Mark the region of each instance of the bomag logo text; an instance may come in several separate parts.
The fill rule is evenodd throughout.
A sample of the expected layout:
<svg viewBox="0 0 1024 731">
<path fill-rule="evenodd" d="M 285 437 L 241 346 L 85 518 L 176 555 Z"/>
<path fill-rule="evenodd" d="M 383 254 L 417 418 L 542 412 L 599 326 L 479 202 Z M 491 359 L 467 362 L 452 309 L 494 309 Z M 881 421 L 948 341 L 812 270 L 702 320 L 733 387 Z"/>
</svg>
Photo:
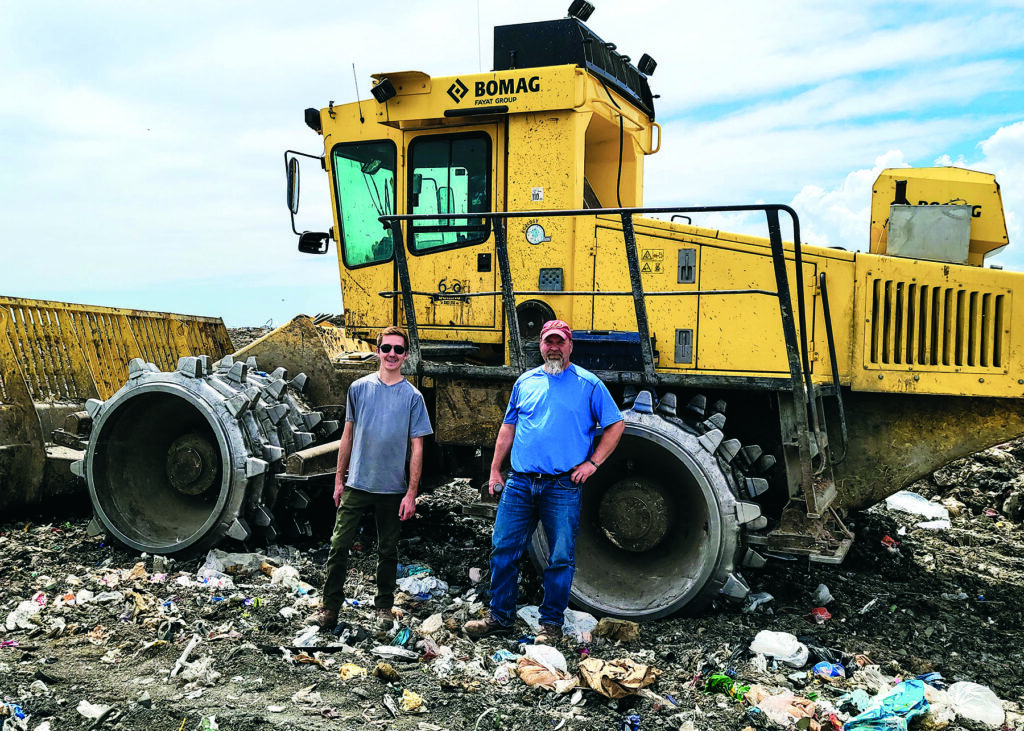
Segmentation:
<svg viewBox="0 0 1024 731">
<path fill-rule="evenodd" d="M 524 77 L 476 82 L 474 87 L 475 105 L 506 104 L 517 101 L 517 95 L 540 91 L 539 76 Z"/>
</svg>

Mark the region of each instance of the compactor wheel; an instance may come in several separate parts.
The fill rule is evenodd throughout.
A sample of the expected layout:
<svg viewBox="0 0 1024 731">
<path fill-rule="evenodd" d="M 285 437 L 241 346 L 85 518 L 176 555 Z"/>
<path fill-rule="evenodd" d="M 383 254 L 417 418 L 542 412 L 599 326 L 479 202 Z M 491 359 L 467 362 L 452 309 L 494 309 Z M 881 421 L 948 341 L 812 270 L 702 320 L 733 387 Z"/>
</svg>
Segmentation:
<svg viewBox="0 0 1024 731">
<path fill-rule="evenodd" d="M 134 549 L 160 554 L 189 555 L 208 550 L 226 537 L 245 541 L 254 535 L 273 540 L 279 530 L 273 511 L 279 501 L 275 476 L 282 471 L 286 455 L 330 436 L 338 427 L 337 421 L 325 421 L 300 398 L 307 378 L 302 374 L 287 382 L 284 368 L 268 374 L 258 370 L 255 359 L 235 362 L 230 355 L 212 367 L 207 356 L 181 358 L 175 372 L 164 372 L 140 359 L 131 361 L 129 381 L 106 402 L 91 400 L 86 407 L 94 421 L 85 458 L 72 469 L 86 478 L 95 516 L 113 538 Z M 289 504 L 304 503 L 292 495 Z"/>
<path fill-rule="evenodd" d="M 745 527 L 760 528 L 763 524 L 758 504 L 739 499 L 740 487 L 754 490 L 744 472 L 756 470 L 757 448 L 742 448 L 736 440 L 724 440 L 724 404 L 716 404 L 720 410 L 706 417 L 704 397 L 697 397 L 684 409 L 685 420 L 676 416 L 675 397 L 669 393 L 656 406 L 650 392 L 626 395 L 625 431 L 615 454 L 584 484 L 580 529 L 576 546 L 576 570 L 572 590 L 573 603 L 592 613 L 636 620 L 658 618 L 681 611 L 697 612 L 717 597 L 743 601 L 750 589 L 736 568 L 744 559 L 741 532 Z M 540 571 L 546 565 L 547 545 L 542 525 L 531 538 L 530 555 Z M 764 560 L 750 551 L 745 561 L 756 566 Z"/>
</svg>

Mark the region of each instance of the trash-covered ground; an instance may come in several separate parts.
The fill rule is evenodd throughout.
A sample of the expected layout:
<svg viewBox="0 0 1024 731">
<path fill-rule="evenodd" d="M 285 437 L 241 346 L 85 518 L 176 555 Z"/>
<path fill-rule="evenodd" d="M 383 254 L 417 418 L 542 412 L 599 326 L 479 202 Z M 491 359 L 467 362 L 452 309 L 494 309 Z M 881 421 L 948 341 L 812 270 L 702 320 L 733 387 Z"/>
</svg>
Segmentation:
<svg viewBox="0 0 1024 731">
<path fill-rule="evenodd" d="M 404 592 L 395 601 L 402 616 L 388 629 L 373 622 L 373 528 L 368 521 L 356 547 L 348 587 L 353 603 L 344 609 L 339 633 L 311 632 L 305 625 L 322 582 L 327 536 L 307 547 L 224 547 L 237 553 L 176 562 L 138 554 L 86 535 L 88 507 L 58 506 L 43 518 L 5 519 L 0 528 L 0 721 L 6 729 L 317 729 L 378 728 L 427 731 L 442 729 L 621 729 L 633 714 L 642 729 L 837 728 L 863 710 L 889 719 L 890 726 L 855 723 L 846 728 L 899 728 L 897 716 L 914 728 L 991 728 L 986 721 L 1024 730 L 1024 657 L 1024 551 L 1021 521 L 1024 445 L 1017 442 L 953 464 L 915 487 L 927 516 L 879 507 L 848 519 L 858 538 L 845 563 L 836 567 L 780 558 L 747 575 L 755 593 L 746 608 L 725 604 L 694 618 L 668 618 L 635 626 L 572 615 L 578 633 L 553 648 L 532 649 L 530 624 L 520 620 L 516 638 L 469 642 L 456 632 L 462 622 L 483 612 L 490 525 L 461 516 L 459 508 L 477 496 L 466 480 L 442 480 L 421 495 L 416 518 L 405 525 L 401 553 Z M 527 566 L 521 593 L 526 615 L 539 598 L 539 581 Z M 922 506 L 902 495 L 902 507 L 921 512 Z M 880 709 L 876 697 L 896 687 Z"/>
</svg>

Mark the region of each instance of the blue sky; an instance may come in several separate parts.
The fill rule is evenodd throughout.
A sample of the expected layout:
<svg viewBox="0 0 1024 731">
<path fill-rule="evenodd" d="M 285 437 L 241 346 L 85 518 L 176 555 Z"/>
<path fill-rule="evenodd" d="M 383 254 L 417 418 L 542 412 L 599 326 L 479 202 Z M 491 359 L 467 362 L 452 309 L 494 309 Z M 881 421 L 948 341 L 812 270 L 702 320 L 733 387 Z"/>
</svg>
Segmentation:
<svg viewBox="0 0 1024 731">
<path fill-rule="evenodd" d="M 302 123 L 302 109 L 355 99 L 351 65 L 356 62 L 362 98 L 368 97 L 369 74 L 410 68 L 441 76 L 490 68 L 492 25 L 562 17 L 566 2 L 383 1 L 361 5 L 317 1 L 294 6 L 258 1 L 245 3 L 6 3 L 0 26 L 0 231 L 3 242 L 0 294 L 223 316 L 229 325 L 280 323 L 297 313 L 338 312 L 341 304 L 334 259 L 297 255 L 284 203 L 282 150 L 293 148 L 317 153 L 319 140 Z M 1024 272 L 1024 246 L 1020 246 L 1024 201 L 1024 2 L 753 2 L 703 3 L 603 0 L 588 25 L 634 58 L 647 51 L 660 62 L 652 81 L 664 137 L 661 153 L 647 160 L 648 205 L 777 202 L 795 205 L 807 241 L 866 250 L 870 186 L 881 167 L 956 164 L 997 174 L 1007 211 L 1011 247 L 995 261 Z M 325 199 L 310 177 L 303 186 L 304 227 L 326 227 Z M 747 230 L 748 220 L 720 216 L 715 225 Z"/>
</svg>

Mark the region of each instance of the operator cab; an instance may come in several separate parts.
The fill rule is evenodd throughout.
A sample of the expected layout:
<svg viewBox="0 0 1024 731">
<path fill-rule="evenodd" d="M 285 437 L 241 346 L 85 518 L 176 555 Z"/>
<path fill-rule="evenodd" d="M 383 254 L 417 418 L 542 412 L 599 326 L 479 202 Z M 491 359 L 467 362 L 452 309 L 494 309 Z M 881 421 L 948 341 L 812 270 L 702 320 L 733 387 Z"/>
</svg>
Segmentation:
<svg viewBox="0 0 1024 731">
<path fill-rule="evenodd" d="M 424 342 L 473 343 L 487 362 L 504 361 L 505 326 L 500 297 L 481 294 L 501 290 L 491 222 L 472 213 L 642 206 L 643 160 L 661 144 L 648 77 L 657 65 L 646 53 L 636 65 L 583 24 L 594 7 L 576 0 L 565 19 L 495 27 L 493 72 L 436 77 L 415 70 L 374 75 L 373 100 L 306 110 L 306 123 L 325 138 L 322 166 L 329 173 L 335 224 L 329 233 L 300 233 L 300 251 L 325 254 L 331 239 L 337 243 L 347 325 L 360 337 L 404 317 L 398 296 L 378 296 L 399 291 L 393 234 L 381 224 L 379 217 L 398 214 L 430 215 L 433 219 L 404 222 L 403 233 L 420 337 Z M 527 289 L 556 292 L 593 288 L 594 273 L 583 270 L 573 218 L 508 219 L 508 247 L 513 277 Z M 564 306 L 525 297 L 517 309 L 527 337 L 556 309 L 570 319 L 575 302 L 566 296 Z M 297 168 L 289 162 L 289 204 L 295 218 L 298 198 Z"/>
</svg>

